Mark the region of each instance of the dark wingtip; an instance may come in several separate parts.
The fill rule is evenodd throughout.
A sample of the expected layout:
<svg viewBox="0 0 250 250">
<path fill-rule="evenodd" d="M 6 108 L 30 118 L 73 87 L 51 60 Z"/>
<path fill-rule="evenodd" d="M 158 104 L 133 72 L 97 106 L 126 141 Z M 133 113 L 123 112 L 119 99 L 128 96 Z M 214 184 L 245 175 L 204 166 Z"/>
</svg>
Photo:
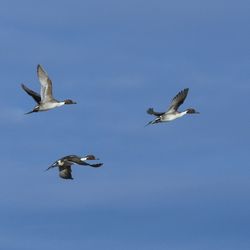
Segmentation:
<svg viewBox="0 0 250 250">
<path fill-rule="evenodd" d="M 26 89 L 28 88 L 22 83 L 21 82 L 21 86 L 24 91 L 28 91 Z"/>
<path fill-rule="evenodd" d="M 101 167 L 103 164 L 104 163 L 98 163 L 96 164 L 92 164 L 91 166 L 95 168 Z"/>
<path fill-rule="evenodd" d="M 154 109 L 152 108 L 148 108 L 147 113 L 151 115 L 154 114 Z"/>
<path fill-rule="evenodd" d="M 44 71 L 41 65 L 39 63 L 37 66 L 37 73 L 38 75 L 40 70 L 40 72 L 43 71 Z"/>
</svg>

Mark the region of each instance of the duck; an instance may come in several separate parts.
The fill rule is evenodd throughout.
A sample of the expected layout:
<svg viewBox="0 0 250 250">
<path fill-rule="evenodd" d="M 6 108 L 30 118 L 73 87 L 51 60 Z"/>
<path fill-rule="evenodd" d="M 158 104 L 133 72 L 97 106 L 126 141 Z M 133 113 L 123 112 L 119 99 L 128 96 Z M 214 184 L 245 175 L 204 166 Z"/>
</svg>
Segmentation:
<svg viewBox="0 0 250 250">
<path fill-rule="evenodd" d="M 198 114 L 200 113 L 193 108 L 189 108 L 183 111 L 178 111 L 178 109 L 184 102 L 188 94 L 189 90 L 189 88 L 186 88 L 182 90 L 173 98 L 171 103 L 169 107 L 166 112 L 156 112 L 153 108 L 149 108 L 147 111 L 148 114 L 156 116 L 157 117 L 153 120 L 147 123 L 146 126 L 152 124 L 160 123 L 165 122 L 169 122 L 182 117 L 187 114 Z"/>
<path fill-rule="evenodd" d="M 52 168 L 57 167 L 59 168 L 59 176 L 64 179 L 69 179 L 73 180 L 71 166 L 74 164 L 82 165 L 86 166 L 90 166 L 96 168 L 100 167 L 104 164 L 102 163 L 92 164 L 85 162 L 88 160 L 100 160 L 93 155 L 88 155 L 81 157 L 82 156 L 73 155 L 69 155 L 61 158 L 56 161 L 50 166 L 46 169 L 46 171 Z"/>
<path fill-rule="evenodd" d="M 37 69 L 37 73 L 39 81 L 41 85 L 40 94 L 30 89 L 26 86 L 23 84 L 21 84 L 22 89 L 29 95 L 32 97 L 37 104 L 30 112 L 24 113 L 26 114 L 30 114 L 35 112 L 46 111 L 65 105 L 74 104 L 76 104 L 76 102 L 70 99 L 67 99 L 63 101 L 59 101 L 54 98 L 52 92 L 52 82 L 48 75 L 41 65 L 39 64 L 38 63 Z"/>
</svg>

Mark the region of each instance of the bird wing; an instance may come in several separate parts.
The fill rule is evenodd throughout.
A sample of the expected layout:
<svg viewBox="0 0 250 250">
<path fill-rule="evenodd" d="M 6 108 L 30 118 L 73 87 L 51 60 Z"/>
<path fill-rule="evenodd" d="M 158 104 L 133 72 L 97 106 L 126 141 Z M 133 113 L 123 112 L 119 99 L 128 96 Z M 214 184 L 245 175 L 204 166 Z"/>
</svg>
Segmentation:
<svg viewBox="0 0 250 250">
<path fill-rule="evenodd" d="M 87 163 L 87 165 L 95 168 L 101 167 L 103 164 L 104 163 L 91 164 Z"/>
<path fill-rule="evenodd" d="M 73 179 L 72 176 L 72 174 L 71 165 L 66 164 L 62 166 L 59 166 L 59 172 L 61 177 L 68 179 Z"/>
<path fill-rule="evenodd" d="M 173 99 L 167 111 L 167 112 L 172 111 L 177 111 L 179 107 L 179 106 L 183 104 L 185 99 L 186 99 L 189 89 L 187 88 L 185 88 L 185 89 L 179 92 Z"/>
<path fill-rule="evenodd" d="M 21 86 L 26 93 L 32 97 L 35 101 L 35 103 L 36 101 L 39 105 L 41 101 L 41 96 L 39 94 L 25 86 L 24 84 L 21 84 Z"/>
<path fill-rule="evenodd" d="M 38 65 L 37 68 L 37 73 L 41 86 L 41 102 L 46 103 L 44 102 L 48 102 L 54 100 L 52 92 L 52 82 L 49 77 L 47 73 L 44 70 L 41 65 Z"/>
<path fill-rule="evenodd" d="M 158 117 L 164 114 L 166 112 L 155 112 L 153 108 L 149 108 L 147 111 L 148 114 L 157 116 Z"/>
<path fill-rule="evenodd" d="M 99 167 L 103 165 L 103 163 L 91 164 L 85 161 L 81 160 L 82 157 L 80 157 L 76 155 L 70 155 L 68 156 L 67 156 L 63 158 L 65 162 L 67 162 L 69 164 L 76 164 L 88 166 L 95 167 L 95 168 Z"/>
</svg>

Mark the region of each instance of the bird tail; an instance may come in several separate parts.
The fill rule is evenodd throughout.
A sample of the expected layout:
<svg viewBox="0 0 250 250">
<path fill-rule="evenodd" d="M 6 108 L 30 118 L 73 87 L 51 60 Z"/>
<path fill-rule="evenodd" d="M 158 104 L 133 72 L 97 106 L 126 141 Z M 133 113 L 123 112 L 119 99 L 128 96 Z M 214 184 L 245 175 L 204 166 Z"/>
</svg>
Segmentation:
<svg viewBox="0 0 250 250">
<path fill-rule="evenodd" d="M 30 111 L 26 113 L 25 114 L 25 115 L 30 114 L 34 112 L 38 112 L 33 110 L 31 111 Z"/>
<path fill-rule="evenodd" d="M 145 125 L 145 127 L 149 125 L 161 122 L 161 120 L 158 116 L 157 118 L 149 122 Z"/>
<path fill-rule="evenodd" d="M 39 110 L 39 106 L 37 105 L 33 110 L 26 113 L 25 112 L 25 116 L 26 114 L 30 114 L 34 112 L 38 112 Z"/>
<path fill-rule="evenodd" d="M 54 163 L 45 170 L 46 171 L 47 171 L 52 168 L 57 167 L 57 162 Z"/>
</svg>

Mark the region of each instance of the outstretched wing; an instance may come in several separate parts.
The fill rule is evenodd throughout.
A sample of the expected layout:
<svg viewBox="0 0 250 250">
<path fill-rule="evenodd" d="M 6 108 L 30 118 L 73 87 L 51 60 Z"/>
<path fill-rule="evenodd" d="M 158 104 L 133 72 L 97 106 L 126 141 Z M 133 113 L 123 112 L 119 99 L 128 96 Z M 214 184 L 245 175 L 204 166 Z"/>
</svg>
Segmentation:
<svg viewBox="0 0 250 250">
<path fill-rule="evenodd" d="M 74 155 L 70 155 L 68 156 L 67 156 L 63 158 L 62 158 L 66 163 L 71 164 L 77 164 L 82 165 L 89 166 L 97 168 L 103 165 L 103 163 L 91 164 L 87 162 L 84 160 L 82 159 L 85 157 L 82 157 Z"/>
<path fill-rule="evenodd" d="M 103 163 L 91 164 L 85 162 L 84 166 L 85 165 L 90 166 L 96 168 L 100 167 L 104 164 Z"/>
<path fill-rule="evenodd" d="M 171 103 L 169 108 L 168 108 L 167 112 L 172 111 L 177 111 L 179 107 L 179 106 L 183 104 L 185 99 L 186 99 L 189 89 L 187 88 L 185 88 L 185 89 L 179 92 L 173 99 Z"/>
<path fill-rule="evenodd" d="M 21 84 L 21 86 L 26 93 L 32 97 L 35 101 L 35 103 L 36 101 L 39 105 L 41 101 L 41 96 L 39 94 L 25 86 L 24 84 Z"/>
<path fill-rule="evenodd" d="M 59 166 L 59 175 L 61 178 L 68 179 L 73 179 L 72 177 L 72 173 L 71 166 L 69 165 L 62 165 L 64 166 Z"/>
<path fill-rule="evenodd" d="M 52 82 L 49 77 L 47 73 L 44 70 L 41 65 L 38 65 L 37 68 L 37 73 L 41 86 L 41 100 L 43 103 L 48 102 L 54 100 L 52 92 Z"/>
<path fill-rule="evenodd" d="M 155 112 L 153 108 L 149 108 L 147 111 L 148 114 L 157 116 L 158 117 L 164 114 L 164 112 Z"/>
</svg>

